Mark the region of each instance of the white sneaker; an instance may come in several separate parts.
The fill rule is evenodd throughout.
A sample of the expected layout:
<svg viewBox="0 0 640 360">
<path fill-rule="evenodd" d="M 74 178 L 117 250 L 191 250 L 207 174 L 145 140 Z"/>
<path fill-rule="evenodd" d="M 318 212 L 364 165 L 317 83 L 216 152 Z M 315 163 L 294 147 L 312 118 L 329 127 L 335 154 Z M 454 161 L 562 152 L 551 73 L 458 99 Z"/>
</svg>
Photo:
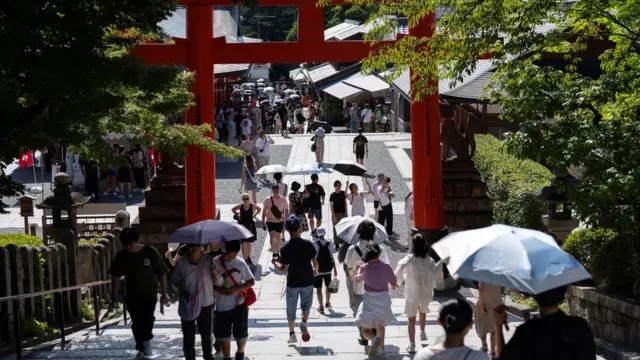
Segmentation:
<svg viewBox="0 0 640 360">
<path fill-rule="evenodd" d="M 106 191 L 102 194 L 105 196 L 112 194 L 110 191 Z"/>
<path fill-rule="evenodd" d="M 153 352 L 152 347 L 150 341 L 146 341 L 144 342 L 143 343 L 143 350 L 144 356 L 148 357 L 153 355 Z"/>
<path fill-rule="evenodd" d="M 421 331 L 420 334 L 420 340 L 422 341 L 426 341 L 427 339 L 427 335 L 425 331 Z"/>
<path fill-rule="evenodd" d="M 289 344 L 296 343 L 298 342 L 297 337 L 295 333 L 294 333 L 290 335 L 288 342 Z"/>
<path fill-rule="evenodd" d="M 372 341 L 372 344 L 369 350 L 369 356 L 375 356 L 378 352 L 380 349 L 381 339 L 377 336 L 375 336 Z"/>
<path fill-rule="evenodd" d="M 406 351 L 410 354 L 415 354 L 416 352 L 416 347 L 415 343 L 411 343 L 407 346 Z"/>
</svg>

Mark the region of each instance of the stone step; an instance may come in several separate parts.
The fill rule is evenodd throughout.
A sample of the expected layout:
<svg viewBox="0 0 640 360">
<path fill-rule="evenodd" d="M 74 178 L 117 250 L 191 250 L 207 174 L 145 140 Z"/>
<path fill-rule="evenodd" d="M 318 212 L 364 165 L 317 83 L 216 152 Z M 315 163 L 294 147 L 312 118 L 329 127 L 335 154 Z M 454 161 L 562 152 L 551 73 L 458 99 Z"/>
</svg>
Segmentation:
<svg viewBox="0 0 640 360">
<path fill-rule="evenodd" d="M 150 206 L 166 205 L 170 204 L 183 205 L 178 207 L 184 210 L 185 198 L 185 186 L 165 186 L 158 188 L 150 188 L 145 191 L 145 205 Z"/>
<path fill-rule="evenodd" d="M 168 204 L 160 204 L 152 205 L 148 204 L 145 206 L 139 208 L 139 221 L 142 223 L 150 223 L 167 220 L 174 221 L 180 221 L 184 222 L 185 216 L 185 212 L 184 205 L 174 204 L 166 203 Z"/>
</svg>

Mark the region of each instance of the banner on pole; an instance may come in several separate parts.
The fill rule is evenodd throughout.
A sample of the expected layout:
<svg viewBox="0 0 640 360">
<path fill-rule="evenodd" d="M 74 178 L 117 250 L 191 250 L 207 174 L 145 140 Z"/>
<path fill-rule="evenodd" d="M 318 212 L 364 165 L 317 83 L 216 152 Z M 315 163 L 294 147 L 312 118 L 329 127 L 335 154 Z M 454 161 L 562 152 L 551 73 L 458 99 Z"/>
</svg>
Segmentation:
<svg viewBox="0 0 640 360">
<path fill-rule="evenodd" d="M 28 151 L 20 156 L 19 161 L 19 166 L 22 168 L 35 165 L 34 164 L 34 160 L 32 150 L 28 150 Z"/>
</svg>

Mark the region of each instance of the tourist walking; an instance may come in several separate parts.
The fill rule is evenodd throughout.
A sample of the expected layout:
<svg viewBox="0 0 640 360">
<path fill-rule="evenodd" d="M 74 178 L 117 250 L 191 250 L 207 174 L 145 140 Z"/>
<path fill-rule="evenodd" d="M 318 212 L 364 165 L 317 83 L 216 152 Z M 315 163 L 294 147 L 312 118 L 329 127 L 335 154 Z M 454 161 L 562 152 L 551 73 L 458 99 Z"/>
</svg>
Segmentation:
<svg viewBox="0 0 640 360">
<path fill-rule="evenodd" d="M 145 176 L 145 155 L 142 149 L 140 144 L 136 144 L 132 155 L 133 169 L 134 176 L 136 187 L 132 190 L 135 192 L 142 192 L 146 189 Z"/>
<path fill-rule="evenodd" d="M 383 173 L 379 173 L 377 177 L 377 181 L 372 184 L 367 183 L 369 190 L 369 191 L 372 195 L 374 199 L 374 204 L 373 202 L 375 214 L 375 220 L 378 221 L 379 217 L 380 197 L 378 191 L 379 186 L 383 183 L 386 177 Z"/>
<path fill-rule="evenodd" d="M 245 155 L 251 155 L 253 156 L 255 152 L 255 145 L 251 139 L 249 135 L 248 137 L 244 137 L 244 139 L 240 142 L 239 149 L 242 150 Z"/>
<path fill-rule="evenodd" d="M 313 243 L 317 253 L 318 268 L 318 272 L 315 276 L 314 288 L 316 289 L 316 294 L 318 302 L 318 312 L 324 315 L 324 308 L 331 308 L 332 306 L 330 301 L 331 293 L 328 289 L 332 279 L 332 272 L 337 278 L 337 268 L 333 256 L 336 252 L 336 248 L 334 244 L 325 239 L 326 232 L 324 228 L 318 228 L 316 232 L 316 238 Z M 323 292 L 322 294 L 323 282 L 325 288 L 326 298 L 326 302 L 323 307 Z"/>
<path fill-rule="evenodd" d="M 119 236 L 123 248 L 112 261 L 109 273 L 112 277 L 112 294 L 111 299 L 116 299 L 121 276 L 125 276 L 126 298 L 126 306 L 132 322 L 131 327 L 135 343 L 135 349 L 139 351 L 139 355 L 152 356 L 153 354 L 150 342 L 153 338 L 153 330 L 155 319 L 154 313 L 158 299 L 158 290 L 162 290 L 160 300 L 165 306 L 170 302 L 167 293 L 167 268 L 158 250 L 150 246 L 140 244 L 138 231 L 133 228 L 124 228 Z"/>
<path fill-rule="evenodd" d="M 509 342 L 505 346 L 505 340 L 502 329 L 507 316 L 503 306 L 498 307 L 495 311 L 495 327 L 497 350 L 497 356 L 502 360 L 522 359 L 527 360 L 560 359 L 583 359 L 596 360 L 596 347 L 593 334 L 586 320 L 577 316 L 568 316 L 559 307 L 566 297 L 567 285 L 532 296 L 539 307 L 540 318 L 530 319 L 518 327 Z M 541 346 L 530 346 L 535 343 Z"/>
<path fill-rule="evenodd" d="M 413 236 L 411 248 L 411 253 L 400 260 L 395 270 L 395 274 L 399 283 L 403 283 L 405 303 L 404 313 L 408 318 L 408 333 L 410 342 L 407 348 L 407 352 L 411 354 L 416 353 L 415 334 L 416 318 L 419 313 L 420 341 L 427 341 L 427 336 L 425 331 L 426 321 L 426 314 L 429 313 L 429 305 L 433 299 L 434 293 L 437 283 L 442 277 L 442 269 L 438 269 L 434 260 L 428 256 L 429 247 L 425 237 L 419 233 Z"/>
<path fill-rule="evenodd" d="M 390 185 L 391 179 L 388 177 L 386 177 L 382 184 L 378 186 L 376 191 L 379 197 L 380 204 L 379 205 L 379 212 L 378 221 L 380 224 L 385 226 L 387 234 L 390 238 L 394 236 L 393 229 L 393 211 L 392 202 L 396 195 L 392 191 Z"/>
<path fill-rule="evenodd" d="M 243 188 L 245 193 L 251 193 L 253 203 L 256 203 L 258 185 L 255 176 L 256 171 L 256 167 L 254 159 L 251 155 L 247 154 L 245 157 L 241 175 L 241 193 Z"/>
<path fill-rule="evenodd" d="M 236 138 L 239 144 L 243 139 L 242 138 L 242 122 L 244 118 L 243 114 L 241 113 L 241 109 L 236 109 L 234 114 L 233 121 L 235 125 L 235 132 Z"/>
<path fill-rule="evenodd" d="M 243 294 L 249 289 L 255 285 L 255 279 L 247 263 L 241 258 L 237 256 L 241 246 L 240 241 L 230 241 L 225 243 L 225 250 L 223 254 L 214 258 L 212 276 L 217 279 L 215 286 L 216 297 L 214 334 L 216 341 L 221 344 L 224 360 L 231 360 L 231 341 L 236 341 L 237 349 L 235 356 L 235 360 L 244 360 L 245 347 L 249 336 L 248 331 L 248 305 Z"/>
<path fill-rule="evenodd" d="M 476 332 L 480 339 L 482 344 L 481 350 L 486 352 L 489 351 L 490 358 L 494 358 L 496 353 L 495 324 L 495 317 L 496 315 L 494 310 L 503 304 L 502 295 L 502 287 L 486 283 L 479 283 L 479 293 L 478 300 L 474 314 L 475 314 L 475 326 Z M 489 334 L 491 347 L 487 347 L 487 336 Z"/>
<path fill-rule="evenodd" d="M 201 338 L 204 360 L 213 360 L 213 342 L 212 338 L 213 322 L 213 310 L 215 301 L 213 288 L 212 269 L 212 258 L 204 255 L 203 247 L 199 245 L 187 245 L 187 253 L 179 259 L 173 272 L 171 280 L 172 284 L 177 287 L 179 295 L 178 313 L 181 319 L 181 325 L 183 336 L 183 352 L 186 360 L 196 360 L 195 342 L 196 326 Z"/>
<path fill-rule="evenodd" d="M 234 219 L 241 225 L 242 225 L 254 235 L 242 242 L 242 252 L 244 259 L 249 266 L 253 265 L 251 257 L 252 244 L 257 240 L 257 231 L 254 218 L 263 210 L 256 204 L 251 202 L 248 194 L 242 194 L 242 203 L 231 209 L 234 215 Z"/>
<path fill-rule="evenodd" d="M 349 124 L 350 132 L 352 133 L 356 133 L 359 127 L 358 116 L 359 118 L 359 111 L 357 103 L 352 103 L 352 105 L 349 111 L 349 115 L 350 119 Z"/>
<path fill-rule="evenodd" d="M 301 184 L 295 181 L 291 183 L 291 191 L 288 196 L 289 204 L 289 213 L 296 216 L 300 220 L 301 226 L 301 230 L 303 233 L 309 230 L 309 227 L 304 207 L 303 193 L 299 191 L 301 187 Z"/>
<path fill-rule="evenodd" d="M 274 174 L 273 176 L 276 183 L 274 184 L 279 187 L 280 191 L 280 195 L 286 197 L 288 196 L 288 185 L 282 181 L 283 177 L 282 173 L 279 172 Z"/>
<path fill-rule="evenodd" d="M 287 218 L 285 224 L 286 228 L 290 235 L 290 241 L 286 243 L 282 249 L 280 259 L 272 258 L 272 263 L 280 270 L 287 274 L 286 287 L 286 312 L 289 331 L 289 338 L 288 343 L 297 343 L 297 338 L 295 332 L 295 324 L 298 299 L 300 302 L 300 309 L 302 312 L 302 320 L 299 326 L 301 332 L 302 340 L 306 342 L 310 340 L 310 336 L 307 323 L 310 311 L 313 301 L 313 289 L 315 281 L 315 276 L 318 272 L 317 252 L 312 242 L 301 238 L 301 233 L 300 220 L 296 217 L 292 215 Z"/>
<path fill-rule="evenodd" d="M 376 107 L 374 114 L 375 122 L 375 131 L 378 132 L 383 132 L 384 130 L 382 122 L 383 118 L 382 104 L 377 104 Z"/>
<path fill-rule="evenodd" d="M 362 110 L 361 114 L 364 130 L 365 132 L 370 133 L 375 132 L 375 127 L 374 129 L 375 124 L 373 118 L 373 114 L 369 104 L 366 104 L 364 110 Z"/>
<path fill-rule="evenodd" d="M 109 159 L 109 161 L 107 165 L 107 169 L 106 173 L 107 177 L 107 189 L 103 195 L 110 195 L 108 194 L 117 195 L 119 191 L 118 189 L 117 178 L 118 173 L 117 171 L 118 167 L 116 166 L 117 160 Z M 119 145 L 114 143 L 113 148 L 113 152 L 112 156 L 117 158 L 119 153 Z"/>
<path fill-rule="evenodd" d="M 255 146 L 258 152 L 258 158 L 260 167 L 266 166 L 270 164 L 270 146 L 275 143 L 271 138 L 271 137 L 266 134 L 263 129 L 260 133 L 259 138 L 255 141 Z"/>
<path fill-rule="evenodd" d="M 324 128 L 320 127 L 316 130 L 312 141 L 315 141 L 315 148 L 316 162 L 318 163 L 318 167 L 322 167 L 324 160 L 324 145 L 325 132 Z"/>
<path fill-rule="evenodd" d="M 368 158 L 368 140 L 363 134 L 362 128 L 358 128 L 358 135 L 354 138 L 353 143 L 353 151 L 355 155 L 357 163 L 363 165 L 365 154 Z"/>
<path fill-rule="evenodd" d="M 416 353 L 413 360 L 489 360 L 488 356 L 485 352 L 477 351 L 465 346 L 464 339 L 467 334 L 473 325 L 473 313 L 471 305 L 464 299 L 454 299 L 443 303 L 440 309 L 438 319 L 438 324 L 443 327 L 446 336 L 443 343 L 438 344 L 423 348 Z M 531 342 L 526 347 L 532 349 Z"/>
<path fill-rule="evenodd" d="M 127 157 L 125 149 L 123 146 L 119 148 L 120 154 L 119 158 L 118 177 L 118 181 L 120 184 L 120 198 L 125 198 L 125 188 L 126 190 L 126 198 L 132 198 L 131 169 L 131 159 L 128 155 Z"/>
<path fill-rule="evenodd" d="M 345 192 L 341 189 L 342 184 L 338 179 L 334 183 L 334 192 L 330 196 L 330 208 L 332 217 L 333 225 L 333 237 L 336 248 L 338 248 L 342 245 L 342 241 L 337 235 L 335 227 L 342 219 L 348 216 L 347 211 L 347 198 Z"/>
<path fill-rule="evenodd" d="M 252 121 L 248 118 L 249 115 L 245 113 L 244 115 L 243 113 L 242 128 L 242 132 L 243 138 L 247 139 L 251 139 L 251 138 L 253 131 L 253 126 Z"/>
<path fill-rule="evenodd" d="M 263 201 L 262 222 L 264 230 L 268 230 L 269 234 L 272 256 L 275 259 L 279 257 L 282 233 L 284 229 L 284 222 L 288 215 L 289 206 L 286 198 L 280 194 L 280 187 L 275 183 L 272 187 L 272 194 Z"/>
<path fill-rule="evenodd" d="M 361 193 L 358 188 L 357 184 L 353 183 L 346 183 L 349 190 L 349 194 L 347 195 L 347 199 L 351 205 L 351 216 L 365 216 L 366 212 L 366 203 L 365 194 Z"/>
<path fill-rule="evenodd" d="M 324 205 L 326 193 L 323 187 L 318 184 L 319 178 L 317 174 L 312 174 L 311 179 L 312 183 L 305 186 L 304 194 L 307 201 L 309 222 L 312 233 L 315 235 L 316 224 L 320 228 L 322 223 L 322 206 Z"/>
<path fill-rule="evenodd" d="M 381 249 L 379 245 L 371 243 L 366 247 L 363 257 L 364 263 L 357 263 L 355 270 L 357 274 L 354 278 L 354 281 L 363 282 L 365 290 L 362 302 L 359 307 L 356 316 L 356 324 L 362 329 L 362 334 L 364 338 L 372 342 L 369 353 L 370 357 L 379 353 L 384 354 L 385 329 L 388 324 L 396 320 L 391 308 L 391 298 L 389 294 L 389 285 L 394 290 L 397 286 L 397 280 L 392 268 L 388 263 L 380 261 Z M 377 329 L 377 334 L 373 334 L 373 329 Z"/>
</svg>

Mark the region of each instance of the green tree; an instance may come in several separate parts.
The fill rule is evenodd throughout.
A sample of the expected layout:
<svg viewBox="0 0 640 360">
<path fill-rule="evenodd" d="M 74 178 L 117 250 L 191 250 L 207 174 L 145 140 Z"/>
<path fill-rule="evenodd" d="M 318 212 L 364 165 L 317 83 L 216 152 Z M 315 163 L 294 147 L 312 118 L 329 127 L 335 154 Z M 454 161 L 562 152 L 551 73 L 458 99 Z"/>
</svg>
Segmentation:
<svg viewBox="0 0 640 360">
<path fill-rule="evenodd" d="M 414 74 L 413 98 L 420 98 L 435 91 L 432 80 L 447 79 L 461 80 L 462 75 L 473 70 L 479 56 L 490 52 L 498 67 L 486 96 L 502 106 L 502 118 L 520 124 L 520 130 L 509 136 L 506 142 L 508 150 L 523 157 L 541 158 L 552 167 L 562 170 L 574 166 L 582 170 L 581 186 L 570 192 L 572 203 L 582 219 L 594 226 L 614 229 L 629 241 L 629 248 L 637 250 L 640 231 L 640 144 L 637 139 L 640 132 L 640 58 L 638 47 L 640 36 L 640 3 L 633 1 L 611 0 L 582 0 L 571 2 L 552 0 L 497 0 L 475 1 L 408 0 L 404 2 L 381 6 L 375 16 L 394 14 L 408 16 L 412 25 L 436 9 L 446 9 L 432 38 L 405 37 L 392 46 L 381 47 L 364 63 L 368 71 L 384 69 L 392 62 L 399 71 L 412 67 Z M 552 66 L 541 66 L 542 53 L 563 60 Z M 368 36 L 373 38 L 388 31 L 394 24 L 388 21 Z M 594 44 L 610 47 L 593 62 Z M 374 0 L 364 0 L 356 3 L 370 3 Z"/>
<path fill-rule="evenodd" d="M 210 150 L 218 149 L 231 157 L 237 155 L 235 151 L 222 149 L 209 138 L 203 137 L 207 127 L 194 128 L 162 126 L 162 120 L 167 114 L 183 112 L 192 104 L 189 89 L 193 77 L 178 67 L 147 67 L 126 51 L 141 42 L 159 40 L 157 23 L 169 16 L 175 8 L 175 0 L 95 1 L 83 0 L 53 3 L 45 0 L 31 1 L 4 1 L 0 7 L 0 46 L 3 50 L 0 54 L 0 128 L 5 135 L 0 154 L 0 196 L 10 196 L 23 189 L 20 185 L 13 183 L 3 170 L 25 149 L 41 149 L 57 144 L 89 149 L 97 157 L 101 150 L 105 150 L 104 135 L 109 132 L 144 134 L 160 140 L 169 133 L 181 132 L 185 136 L 173 138 L 184 142 L 172 144 L 177 148 L 192 144 L 199 144 Z M 6 204 L 0 204 L 0 212 L 5 210 Z"/>
</svg>

